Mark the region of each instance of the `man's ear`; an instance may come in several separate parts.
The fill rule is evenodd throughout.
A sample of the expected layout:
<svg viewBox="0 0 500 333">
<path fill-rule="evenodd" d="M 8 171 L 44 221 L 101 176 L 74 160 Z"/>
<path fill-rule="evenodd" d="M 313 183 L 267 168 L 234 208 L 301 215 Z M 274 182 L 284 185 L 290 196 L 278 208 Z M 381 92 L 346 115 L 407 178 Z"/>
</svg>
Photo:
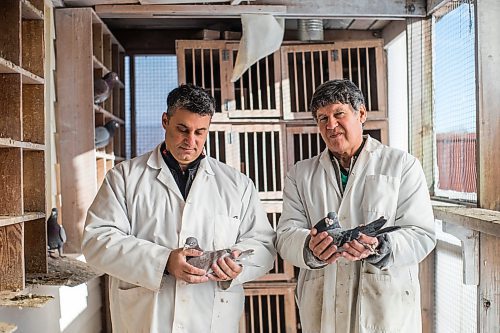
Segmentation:
<svg viewBox="0 0 500 333">
<path fill-rule="evenodd" d="M 165 130 L 169 122 L 169 117 L 167 113 L 165 111 L 162 115 L 162 126 Z"/>
<path fill-rule="evenodd" d="M 359 116 L 361 124 L 364 124 L 367 118 L 367 112 L 366 108 L 364 104 L 362 104 L 359 109 Z"/>
</svg>

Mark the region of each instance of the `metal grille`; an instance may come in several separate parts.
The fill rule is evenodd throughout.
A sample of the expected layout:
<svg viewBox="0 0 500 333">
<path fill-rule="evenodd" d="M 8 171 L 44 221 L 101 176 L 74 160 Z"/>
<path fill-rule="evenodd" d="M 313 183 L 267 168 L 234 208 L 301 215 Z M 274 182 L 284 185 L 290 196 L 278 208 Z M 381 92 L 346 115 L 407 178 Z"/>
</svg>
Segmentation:
<svg viewBox="0 0 500 333">
<path fill-rule="evenodd" d="M 379 110 L 378 102 L 377 87 L 376 49 L 373 47 L 359 48 L 345 48 L 341 49 L 341 57 L 343 78 L 347 78 L 354 82 L 362 92 L 365 99 L 367 110 Z"/>
<path fill-rule="evenodd" d="M 226 103 L 227 97 L 227 84 L 221 80 L 227 70 L 229 62 L 228 54 L 224 50 L 226 42 L 222 41 L 176 41 L 176 52 L 178 63 L 178 77 L 179 83 L 191 83 L 204 88 L 216 99 L 216 109 L 213 118 L 214 121 L 227 120 L 227 107 Z"/>
<path fill-rule="evenodd" d="M 206 154 L 224 163 L 228 163 L 227 156 L 227 135 L 230 135 L 229 130 L 231 126 L 223 125 L 211 124 L 205 145 Z"/>
<path fill-rule="evenodd" d="M 245 126 L 239 125 L 234 125 L 232 129 L 238 142 L 234 142 L 239 149 L 238 159 L 234 164 L 240 166 L 240 171 L 248 176 L 254 183 L 260 195 L 261 199 L 281 199 L 282 195 L 282 181 L 284 173 L 283 153 L 283 142 L 282 127 L 279 125 L 249 125 Z"/>
<path fill-rule="evenodd" d="M 434 114 L 437 168 L 435 170 L 435 195 L 455 199 L 470 201 L 476 201 L 476 143 L 475 48 L 474 13 L 474 5 L 460 1 L 452 1 L 435 16 L 433 21 L 435 38 L 434 95 Z"/>
<path fill-rule="evenodd" d="M 229 106 L 228 105 L 230 118 L 237 117 L 280 117 L 279 95 L 280 93 L 279 73 L 278 71 L 279 67 L 277 54 L 272 54 L 258 61 L 253 65 L 232 85 L 234 96 L 230 99 L 236 101 Z M 237 51 L 233 49 L 232 60 L 236 60 Z"/>
<path fill-rule="evenodd" d="M 184 58 L 186 83 L 191 83 L 204 88 L 216 99 L 216 113 L 221 113 L 222 98 L 221 95 L 221 84 L 220 75 L 221 71 L 220 66 L 220 49 L 200 48 L 186 48 L 184 51 Z"/>
<path fill-rule="evenodd" d="M 385 101 L 386 97 L 385 84 L 380 83 L 385 81 L 382 47 L 382 41 L 364 41 L 355 43 L 349 42 L 341 42 L 333 44 L 313 45 L 304 45 L 282 46 L 281 50 L 283 91 L 283 107 L 285 119 L 303 119 L 313 117 L 309 111 L 309 103 L 314 91 L 321 83 L 333 79 L 351 79 L 361 90 L 365 98 L 369 118 L 385 118 L 387 110 Z"/>
<path fill-rule="evenodd" d="M 317 127 L 318 126 L 306 126 L 302 127 L 287 127 L 287 138 L 288 152 L 287 156 L 288 160 L 288 167 L 293 166 L 296 162 L 313 157 L 320 154 L 326 147 Z"/>
<path fill-rule="evenodd" d="M 460 241 L 453 236 L 442 231 L 440 225 L 440 221 L 437 221 L 437 236 L 438 240 L 436 248 L 435 277 L 435 332 L 444 333 L 477 333 L 477 285 L 463 285 L 463 262 Z"/>
<path fill-rule="evenodd" d="M 141 155 L 151 150 L 157 145 L 164 140 L 164 129 L 162 128 L 161 119 L 162 113 L 166 111 L 166 99 L 169 92 L 173 89 L 178 86 L 177 77 L 177 65 L 175 56 L 134 56 L 135 66 L 135 100 L 136 134 L 136 156 Z"/>
<path fill-rule="evenodd" d="M 293 266 L 282 259 L 278 253 L 275 259 L 274 265 L 267 275 L 259 279 L 259 281 L 291 281 L 294 277 L 294 273 Z M 268 201 L 263 203 L 269 221 L 276 232 L 277 225 L 281 215 L 282 207 L 282 201 L 276 201 L 272 202 Z"/>
<path fill-rule="evenodd" d="M 294 291 L 295 285 L 290 283 L 259 284 L 253 283 L 245 286 L 245 310 L 240 322 L 240 333 L 297 333 L 297 325 L 294 300 Z"/>
</svg>

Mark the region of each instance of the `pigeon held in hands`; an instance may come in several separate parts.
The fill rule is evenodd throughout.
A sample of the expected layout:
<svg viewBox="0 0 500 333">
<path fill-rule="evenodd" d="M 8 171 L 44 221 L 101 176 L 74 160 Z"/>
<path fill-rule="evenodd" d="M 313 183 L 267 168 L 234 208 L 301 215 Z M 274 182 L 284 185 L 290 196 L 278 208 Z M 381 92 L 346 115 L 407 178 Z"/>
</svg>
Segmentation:
<svg viewBox="0 0 500 333">
<path fill-rule="evenodd" d="M 204 270 L 209 274 L 213 272 L 211 268 L 212 265 L 217 262 L 218 259 L 228 257 L 238 264 L 243 266 L 247 266 L 260 267 L 259 265 L 252 263 L 249 259 L 253 254 L 254 250 L 251 249 L 241 252 L 239 256 L 235 258 L 231 249 L 225 249 L 213 251 L 203 251 L 199 246 L 197 239 L 194 237 L 188 237 L 185 242 L 184 249 L 195 249 L 203 252 L 202 256 L 192 257 L 187 257 L 187 262 L 191 265 Z"/>
<path fill-rule="evenodd" d="M 47 221 L 47 231 L 48 247 L 49 257 L 57 258 L 53 256 L 53 252 L 58 249 L 59 257 L 65 257 L 62 255 L 63 251 L 63 245 L 67 239 L 65 231 L 62 225 L 58 224 L 57 219 L 58 215 L 57 208 L 53 208 L 50 216 Z"/>
<path fill-rule="evenodd" d="M 342 246 L 346 243 L 359 238 L 361 233 L 371 237 L 375 237 L 380 235 L 400 229 L 402 227 L 396 226 L 389 226 L 385 228 L 381 228 L 388 220 L 382 217 L 366 225 L 361 225 L 351 229 L 343 230 L 340 225 L 337 214 L 334 212 L 329 212 L 326 217 L 317 222 L 314 227 L 319 233 L 325 231 L 333 238 L 333 244 L 338 247 L 338 252 L 343 251 Z M 364 246 L 373 251 L 373 249 L 367 244 L 362 243 Z"/>
<path fill-rule="evenodd" d="M 116 72 L 109 72 L 101 78 L 96 78 L 94 81 L 94 104 L 98 104 L 102 103 L 108 99 L 115 85 L 119 82 L 119 78 Z"/>
<path fill-rule="evenodd" d="M 118 122 L 115 120 L 110 120 L 103 126 L 99 126 L 95 128 L 95 147 L 98 148 L 102 148 L 108 145 L 115 133 L 115 130 L 120 126 Z"/>
</svg>

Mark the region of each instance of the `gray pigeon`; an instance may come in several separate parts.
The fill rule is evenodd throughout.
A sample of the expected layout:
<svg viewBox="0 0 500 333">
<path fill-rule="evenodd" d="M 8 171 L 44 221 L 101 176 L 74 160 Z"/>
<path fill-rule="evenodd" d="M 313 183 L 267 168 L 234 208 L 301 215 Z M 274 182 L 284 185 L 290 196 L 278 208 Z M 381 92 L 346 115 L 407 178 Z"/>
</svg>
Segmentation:
<svg viewBox="0 0 500 333">
<path fill-rule="evenodd" d="M 108 145 L 111 139 L 114 135 L 115 134 L 115 130 L 120 126 L 118 122 L 115 120 L 110 120 L 103 126 L 99 126 L 95 128 L 95 147 L 98 148 L 102 148 Z"/>
<path fill-rule="evenodd" d="M 333 238 L 333 244 L 339 248 L 338 252 L 342 251 L 341 247 L 346 243 L 359 238 L 360 233 L 373 237 L 400 229 L 402 227 L 396 226 L 389 226 L 383 229 L 382 226 L 388 221 L 383 217 L 382 217 L 366 225 L 361 225 L 348 230 L 343 230 L 340 225 L 337 214 L 334 212 L 330 212 L 314 226 L 319 233 L 325 231 Z"/>
<path fill-rule="evenodd" d="M 57 219 L 58 215 L 57 208 L 53 208 L 50 216 L 47 221 L 47 229 L 48 251 L 50 256 L 54 258 L 53 253 L 57 248 L 60 257 L 65 257 L 62 255 L 63 251 L 63 245 L 67 239 L 65 231 L 62 225 L 58 224 Z"/>
<path fill-rule="evenodd" d="M 119 80 L 117 73 L 113 72 L 109 72 L 101 78 L 96 78 L 94 81 L 94 104 L 98 104 L 102 103 L 109 98 L 114 87 Z"/>
<path fill-rule="evenodd" d="M 202 256 L 194 257 L 187 257 L 187 262 L 191 265 L 204 270 L 209 274 L 213 272 L 211 268 L 212 264 L 216 262 L 220 258 L 229 257 L 237 263 L 241 265 L 261 267 L 249 261 L 250 256 L 252 256 L 254 251 L 255 250 L 251 249 L 241 252 L 237 259 L 233 257 L 231 249 L 225 249 L 213 251 L 204 251 L 199 247 L 197 239 L 194 237 L 188 237 L 185 242 L 184 249 L 196 249 L 203 252 Z"/>
</svg>

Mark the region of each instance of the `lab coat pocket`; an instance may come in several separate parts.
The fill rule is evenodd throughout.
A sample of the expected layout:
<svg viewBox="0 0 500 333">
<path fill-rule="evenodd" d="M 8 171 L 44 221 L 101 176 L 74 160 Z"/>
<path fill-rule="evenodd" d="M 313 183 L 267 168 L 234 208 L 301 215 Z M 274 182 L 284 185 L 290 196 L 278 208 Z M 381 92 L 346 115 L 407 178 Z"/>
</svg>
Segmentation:
<svg viewBox="0 0 500 333">
<path fill-rule="evenodd" d="M 395 216 L 399 191 L 400 180 L 398 178 L 385 175 L 367 175 L 366 177 L 363 195 L 362 206 L 364 211 L 370 213 L 381 214 L 388 219 Z M 376 216 L 377 218 L 381 216 Z"/>
<path fill-rule="evenodd" d="M 215 291 L 215 295 L 212 319 L 212 326 L 211 333 L 234 333 L 238 332 L 239 322 L 243 312 L 244 302 L 244 294 L 242 286 L 238 286 L 237 288 L 231 288 L 231 291 Z"/>
<path fill-rule="evenodd" d="M 305 280 L 301 286 L 297 290 L 297 302 L 302 325 L 304 332 L 320 332 L 321 328 L 321 321 L 323 301 L 324 275 L 321 275 L 316 278 Z"/>
<path fill-rule="evenodd" d="M 119 305 L 119 314 L 121 325 L 124 329 L 124 332 L 129 332 L 134 333 L 141 332 L 150 332 L 150 323 L 152 322 L 152 318 L 154 305 L 154 292 L 148 289 L 137 286 L 131 288 L 127 287 L 118 287 L 116 297 L 117 295 L 117 301 Z"/>
<path fill-rule="evenodd" d="M 240 224 L 241 222 L 238 217 L 235 216 L 233 217 L 222 214 L 216 214 L 214 224 L 214 248 L 217 250 L 225 248 L 229 248 L 234 245 L 237 241 L 239 230 Z"/>
<path fill-rule="evenodd" d="M 361 273 L 361 279 L 360 302 L 360 333 L 375 332 L 400 333 L 403 327 L 411 328 L 412 324 L 405 321 L 411 320 L 412 316 L 408 316 L 412 311 L 416 303 L 416 289 L 408 279 L 404 281 L 394 278 L 388 275 L 368 273 Z M 418 326 L 416 322 L 414 327 Z"/>
</svg>

